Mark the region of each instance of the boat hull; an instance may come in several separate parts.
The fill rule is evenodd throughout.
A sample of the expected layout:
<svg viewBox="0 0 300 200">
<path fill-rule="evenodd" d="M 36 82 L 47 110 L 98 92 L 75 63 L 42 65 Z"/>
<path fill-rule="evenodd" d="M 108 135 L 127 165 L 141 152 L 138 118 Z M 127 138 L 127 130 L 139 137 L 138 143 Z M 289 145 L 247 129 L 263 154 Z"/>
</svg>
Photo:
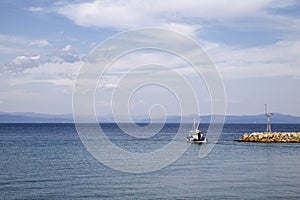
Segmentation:
<svg viewBox="0 0 300 200">
<path fill-rule="evenodd" d="M 187 142 L 191 143 L 202 144 L 208 143 L 207 142 L 207 140 L 206 139 L 202 140 L 197 140 L 189 139 L 188 137 Z"/>
</svg>

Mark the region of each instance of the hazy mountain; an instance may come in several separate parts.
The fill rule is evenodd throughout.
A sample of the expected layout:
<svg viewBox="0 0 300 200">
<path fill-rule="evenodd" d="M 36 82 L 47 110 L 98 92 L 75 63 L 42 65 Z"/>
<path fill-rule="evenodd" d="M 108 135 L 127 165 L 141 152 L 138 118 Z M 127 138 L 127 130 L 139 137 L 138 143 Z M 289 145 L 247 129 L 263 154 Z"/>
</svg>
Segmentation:
<svg viewBox="0 0 300 200">
<path fill-rule="evenodd" d="M 56 115 L 27 112 L 10 113 L 0 112 L 0 123 L 72 123 L 74 122 L 72 114 Z M 225 123 L 266 123 L 266 118 L 264 114 L 258 115 L 245 115 L 241 116 L 233 115 L 227 115 L 225 118 Z M 286 115 L 278 113 L 274 113 L 271 119 L 271 123 L 281 123 L 300 124 L 300 117 Z M 196 118 L 193 116 L 182 116 L 184 117 L 176 116 L 168 116 L 167 119 L 163 118 L 158 118 L 151 120 L 156 123 L 165 121 L 168 123 L 178 123 L 181 121 L 184 123 L 191 123 Z M 132 121 L 139 123 L 149 123 L 150 121 L 149 119 L 142 116 L 134 116 Z M 109 116 L 104 116 L 97 118 L 102 122 L 110 123 L 114 121 L 113 117 Z M 200 123 L 210 123 L 211 116 L 200 116 Z M 83 120 L 83 122 L 89 122 L 84 120 Z M 87 117 L 82 119 L 88 119 Z"/>
<path fill-rule="evenodd" d="M 12 113 L 8 113 L 0 112 L 0 123 L 72 123 L 73 121 L 72 115 L 71 114 L 63 115 L 58 115 L 44 114 L 28 112 Z"/>
<path fill-rule="evenodd" d="M 227 115 L 225 118 L 225 123 L 256 123 L 261 124 L 266 123 L 266 119 L 267 119 L 264 114 L 259 114 L 261 115 Z M 300 122 L 300 117 L 293 116 L 281 114 L 279 113 L 274 113 L 274 114 L 271 118 L 271 123 L 284 123 L 289 124 L 287 123 L 294 124 L 299 124 Z M 176 116 L 169 116 L 166 121 L 166 122 L 171 123 L 178 123 L 181 121 L 185 123 L 190 123 L 194 121 L 195 117 L 193 116 L 182 116 L 184 117 Z M 211 115 L 208 115 L 204 116 L 200 116 L 199 120 L 201 124 L 202 123 L 210 123 L 211 119 Z M 144 119 L 143 122 L 148 122 L 151 120 L 147 119 Z M 160 119 L 156 119 L 157 122 Z M 217 116 L 215 117 L 219 117 L 221 116 Z"/>
</svg>

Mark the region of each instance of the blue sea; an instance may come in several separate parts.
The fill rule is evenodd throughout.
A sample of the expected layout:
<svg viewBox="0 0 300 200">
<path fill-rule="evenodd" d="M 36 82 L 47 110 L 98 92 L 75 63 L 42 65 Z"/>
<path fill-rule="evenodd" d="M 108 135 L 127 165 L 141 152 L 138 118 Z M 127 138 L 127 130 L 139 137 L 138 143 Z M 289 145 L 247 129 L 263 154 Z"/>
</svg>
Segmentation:
<svg viewBox="0 0 300 200">
<path fill-rule="evenodd" d="M 180 158 L 170 165 L 157 171 L 145 173 L 130 173 L 114 170 L 95 159 L 87 150 L 82 143 L 76 131 L 74 124 L 0 124 L 0 199 L 149 199 L 296 199 L 300 199 L 300 144 L 267 143 L 247 143 L 233 142 L 245 133 L 265 130 L 265 124 L 225 124 L 222 134 L 211 152 L 204 158 L 200 159 L 198 155 L 201 145 L 192 144 Z M 135 152 L 152 151 L 163 146 L 172 140 L 178 128 L 178 124 L 166 124 L 161 131 L 148 140 L 139 140 L 122 132 L 116 124 L 102 124 L 101 126 L 107 136 L 113 143 L 126 150 Z M 273 131 L 300 131 L 300 125 L 284 124 L 272 124 Z M 207 130 L 207 124 L 202 124 L 200 129 Z M 186 133 L 182 133 L 182 142 L 185 142 Z M 186 130 L 190 129 L 191 125 L 187 123 Z"/>
</svg>

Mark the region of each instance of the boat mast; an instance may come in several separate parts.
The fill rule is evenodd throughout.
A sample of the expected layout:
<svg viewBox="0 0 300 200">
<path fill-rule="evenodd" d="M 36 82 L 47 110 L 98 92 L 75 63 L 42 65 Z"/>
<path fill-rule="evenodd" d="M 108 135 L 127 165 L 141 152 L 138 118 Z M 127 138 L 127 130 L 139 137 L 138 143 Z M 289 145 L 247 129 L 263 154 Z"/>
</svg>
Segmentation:
<svg viewBox="0 0 300 200">
<path fill-rule="evenodd" d="M 196 126 L 196 119 L 194 118 L 192 131 L 195 132 L 197 127 Z"/>
</svg>

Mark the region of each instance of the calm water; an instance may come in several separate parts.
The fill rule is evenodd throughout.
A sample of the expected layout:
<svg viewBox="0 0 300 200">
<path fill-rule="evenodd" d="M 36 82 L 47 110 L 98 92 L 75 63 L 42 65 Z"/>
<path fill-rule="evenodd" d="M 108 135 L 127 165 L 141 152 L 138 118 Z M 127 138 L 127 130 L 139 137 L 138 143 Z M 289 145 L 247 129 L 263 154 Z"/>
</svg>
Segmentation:
<svg viewBox="0 0 300 200">
<path fill-rule="evenodd" d="M 300 199 L 300 144 L 277 144 L 243 143 L 233 142 L 234 139 L 238 139 L 246 132 L 261 131 L 265 130 L 265 125 L 226 125 L 217 144 L 207 157 L 201 160 L 197 157 L 200 145 L 192 144 L 185 154 L 173 164 L 159 171 L 143 174 L 133 174 L 116 171 L 105 166 L 92 157 L 84 147 L 77 134 L 73 124 L 0 124 L 0 199 Z M 166 125 L 160 133 L 146 141 L 142 142 L 122 133 L 115 124 L 104 124 L 103 128 L 111 141 L 123 148 L 135 152 L 152 151 L 164 145 L 170 141 L 177 130 L 177 125 L 171 124 Z M 300 125 L 273 125 L 272 130 L 277 131 L 300 131 Z M 182 142 L 185 142 L 185 134 L 182 134 Z M 203 125 L 202 129 L 206 130 L 207 126 Z M 188 131 L 191 126 L 187 126 Z"/>
</svg>

